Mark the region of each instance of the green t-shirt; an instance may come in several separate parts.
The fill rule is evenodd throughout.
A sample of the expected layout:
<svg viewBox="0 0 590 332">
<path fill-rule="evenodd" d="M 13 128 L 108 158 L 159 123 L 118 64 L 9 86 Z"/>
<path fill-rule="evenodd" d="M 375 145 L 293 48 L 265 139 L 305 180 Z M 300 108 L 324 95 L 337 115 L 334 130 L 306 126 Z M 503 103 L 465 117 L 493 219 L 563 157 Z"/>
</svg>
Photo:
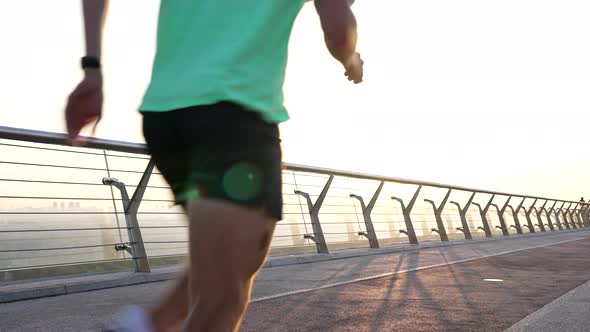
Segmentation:
<svg viewBox="0 0 590 332">
<path fill-rule="evenodd" d="M 289 119 L 284 104 L 282 88 L 286 69 L 289 39 L 294 21 L 306 0 L 162 0 L 160 8 L 156 54 L 153 67 L 152 78 L 140 108 L 142 112 L 169 111 L 186 107 L 212 104 L 222 101 L 235 102 L 250 110 L 259 112 L 267 122 L 276 123 Z"/>
</svg>

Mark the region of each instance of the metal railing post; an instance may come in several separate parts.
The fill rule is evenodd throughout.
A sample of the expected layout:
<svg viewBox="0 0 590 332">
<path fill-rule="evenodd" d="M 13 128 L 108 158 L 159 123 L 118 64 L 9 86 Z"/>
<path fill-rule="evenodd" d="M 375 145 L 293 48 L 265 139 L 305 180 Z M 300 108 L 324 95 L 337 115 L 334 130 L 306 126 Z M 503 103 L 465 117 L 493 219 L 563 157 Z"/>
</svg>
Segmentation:
<svg viewBox="0 0 590 332">
<path fill-rule="evenodd" d="M 367 232 L 366 234 L 360 234 L 367 237 L 371 248 L 380 248 L 379 244 L 371 217 L 371 213 L 381 192 L 385 182 L 382 181 L 379 186 L 372 198 L 368 206 L 366 206 L 362 197 L 358 195 L 350 194 L 350 197 L 359 200 L 360 202 L 363 215 Z"/>
<path fill-rule="evenodd" d="M 583 217 L 583 213 L 585 206 L 584 204 L 580 204 L 580 205 L 576 212 L 576 217 L 580 226 L 580 228 L 583 228 L 587 227 L 585 221 Z"/>
<path fill-rule="evenodd" d="M 318 253 L 327 254 L 329 253 L 328 247 L 325 239 L 321 224 L 319 218 L 319 212 L 324 201 L 331 184 L 335 176 L 331 175 L 328 180 L 318 198 L 315 203 L 312 203 L 311 198 L 309 194 L 298 190 L 294 191 L 295 194 L 303 196 L 306 200 L 308 206 L 309 212 L 310 217 L 314 234 L 312 235 L 306 234 L 304 237 L 312 240 L 316 245 L 316 249 Z"/>
<path fill-rule="evenodd" d="M 565 224 L 567 229 L 572 229 L 573 227 L 569 221 L 568 218 L 567 214 L 570 207 L 571 207 L 571 202 L 567 209 L 566 210 L 565 206 L 567 203 L 568 202 L 563 202 L 564 204 L 558 211 L 559 215 L 560 213 L 560 218 L 564 224 Z"/>
<path fill-rule="evenodd" d="M 528 197 L 524 197 L 523 200 L 517 209 L 516 212 L 517 216 L 519 213 L 520 209 L 524 209 L 526 221 L 529 229 L 530 234 L 531 233 L 535 233 L 536 231 L 532 222 L 530 218 L 529 212 L 523 205 L 527 198 Z M 534 202 L 538 201 L 536 200 L 536 198 Z"/>
<path fill-rule="evenodd" d="M 546 206 L 549 202 L 549 200 L 545 200 L 544 204 L 541 207 L 538 211 L 537 214 L 538 219 L 539 223 L 543 223 L 541 215 L 544 211 L 547 219 L 547 225 L 551 231 L 555 231 L 553 223 L 552 223 L 550 218 L 549 213 L 546 209 Z"/>
<path fill-rule="evenodd" d="M 577 229 L 578 227 L 578 226 L 572 215 L 571 206 L 572 208 L 573 203 L 570 203 L 570 204 L 565 212 L 565 218 L 569 217 L 569 222 L 570 222 L 573 229 Z M 576 209 L 578 205 L 577 204 L 574 206 L 574 210 Z"/>
<path fill-rule="evenodd" d="M 523 199 L 517 207 L 516 209 L 511 208 L 513 214 L 513 218 L 515 223 L 515 227 L 517 231 L 518 234 L 523 234 L 522 228 L 519 217 L 519 212 L 523 205 L 526 198 L 523 198 Z M 534 227 L 533 229 L 529 229 L 529 232 L 534 233 Z"/>
<path fill-rule="evenodd" d="M 570 224 L 567 222 L 567 218 L 565 218 L 565 222 L 562 222 L 562 221 L 560 217 L 562 214 L 562 210 L 565 205 L 565 202 L 563 202 L 559 208 L 555 211 L 555 215 L 557 218 L 557 224 L 562 223 L 564 224 L 566 229 L 570 229 Z"/>
<path fill-rule="evenodd" d="M 509 196 L 501 210 L 498 205 L 494 204 L 490 204 L 497 209 L 498 215 L 499 220 L 501 225 L 500 228 L 501 229 L 504 236 L 508 236 L 510 235 L 504 217 L 505 210 L 506 210 L 512 197 L 513 196 Z"/>
<path fill-rule="evenodd" d="M 522 234 L 522 227 L 520 224 L 520 218 L 518 218 L 518 212 L 522 206 L 522 203 L 523 205 L 525 199 L 524 199 L 519 203 L 515 210 L 512 206 L 513 205 L 508 205 L 508 207 L 512 213 L 512 219 L 514 219 L 514 225 L 510 225 L 510 227 L 514 227 L 515 230 L 516 228 L 516 233 L 518 234 Z"/>
<path fill-rule="evenodd" d="M 522 228 L 520 226 L 519 222 L 516 220 L 514 220 L 516 225 L 510 225 L 509 228 L 513 228 L 516 229 L 517 233 L 518 234 L 522 234 Z M 510 209 L 512 213 L 514 219 L 515 212 L 514 208 L 510 205 L 508 205 L 508 209 Z M 518 228 L 517 226 L 518 224 Z M 520 229 L 520 233 L 519 231 Z"/>
<path fill-rule="evenodd" d="M 122 199 L 130 246 L 126 244 L 120 244 L 115 247 L 116 250 L 125 250 L 129 252 L 134 259 L 136 272 L 149 272 L 151 271 L 148 257 L 145 248 L 140 228 L 137 217 L 137 213 L 147 186 L 155 165 L 151 158 L 131 199 L 129 197 L 124 183 L 114 178 L 103 178 L 103 184 L 107 185 L 111 185 L 115 187 L 120 191 Z"/>
<path fill-rule="evenodd" d="M 471 203 L 474 205 L 478 207 L 480 212 L 481 218 L 482 219 L 483 229 L 486 235 L 486 237 L 491 238 L 492 236 L 491 227 L 490 229 L 489 223 L 486 216 L 489 209 L 495 196 L 493 194 L 489 201 L 486 205 L 486 207 L 482 209 L 481 205 L 478 203 Z"/>
<path fill-rule="evenodd" d="M 568 218 L 568 213 L 570 208 L 573 203 L 570 203 L 566 210 L 565 208 L 560 209 L 560 212 L 563 217 L 564 223 L 565 221 L 566 228 L 571 229 L 577 228 L 570 222 L 570 221 Z M 564 202 L 564 207 L 567 203 L 568 202 Z"/>
<path fill-rule="evenodd" d="M 579 206 L 577 210 L 575 212 L 576 218 L 581 229 L 586 227 L 584 220 L 582 216 L 583 208 L 584 210 L 584 206 L 583 204 L 579 204 Z"/>
<path fill-rule="evenodd" d="M 525 210 L 526 214 L 527 222 L 530 225 L 528 226 L 534 229 L 534 225 L 538 226 L 541 231 L 542 232 L 546 232 L 545 226 L 539 216 L 539 212 L 535 206 L 538 200 L 539 199 L 534 199 L 534 201 L 530 206 L 528 210 Z M 530 216 L 533 211 L 535 211 L 537 218 L 537 220 L 538 224 L 533 225 Z"/>
<path fill-rule="evenodd" d="M 556 220 L 554 223 L 553 220 L 551 218 L 551 214 L 553 214 L 555 210 L 554 210 L 557 203 L 557 201 L 554 201 L 554 203 L 549 210 L 546 210 L 546 213 L 549 224 L 552 229 L 553 231 L 555 227 L 551 227 L 551 225 L 555 224 L 556 227 L 557 225 L 558 230 L 563 230 L 563 228 L 561 224 L 560 225 L 559 220 Z"/>
<path fill-rule="evenodd" d="M 430 203 L 433 207 L 435 217 L 438 229 L 432 229 L 433 232 L 437 232 L 440 236 L 441 241 L 445 242 L 449 240 L 441 215 L 453 189 L 449 189 L 446 195 L 442 201 L 439 207 L 437 208 L 433 200 L 424 199 L 424 201 Z"/>
<path fill-rule="evenodd" d="M 459 203 L 454 201 L 451 201 L 451 205 L 452 204 L 456 205 L 459 211 L 461 221 L 462 225 L 462 228 L 457 228 L 457 230 L 463 231 L 465 239 L 472 239 L 472 235 L 467 221 L 466 215 L 468 211 L 468 210 L 471 205 L 476 194 L 474 191 L 463 209 L 461 207 Z"/>
<path fill-rule="evenodd" d="M 401 204 L 402 212 L 404 216 L 404 220 L 406 227 L 406 231 L 400 230 L 400 233 L 405 233 L 408 237 L 410 244 L 418 244 L 418 242 L 414 227 L 411 218 L 411 212 L 423 186 L 419 185 L 417 189 L 408 205 L 406 206 L 401 198 L 391 197 L 392 199 L 397 201 Z"/>
<path fill-rule="evenodd" d="M 564 228 L 568 230 L 570 229 L 569 224 L 566 224 L 562 219 L 562 217 L 561 208 L 557 208 L 555 211 L 556 221 L 557 223 L 562 225 L 562 229 L 564 229 Z"/>
<path fill-rule="evenodd" d="M 571 221 L 576 224 L 577 228 L 581 228 L 583 227 L 578 216 L 578 213 L 580 204 L 578 203 L 577 202 L 574 206 L 574 208 L 569 212 Z"/>
<path fill-rule="evenodd" d="M 584 226 L 584 227 L 588 227 L 590 226 L 588 223 L 588 207 L 587 203 L 582 203 L 582 207 L 580 209 L 580 213 L 579 211 L 580 217 L 581 219 Z"/>
<path fill-rule="evenodd" d="M 580 209 L 583 208 L 579 205 L 581 204 L 577 204 L 574 209 L 571 213 L 571 217 L 573 221 L 574 219 L 580 229 L 584 227 L 584 226 L 581 220 L 580 215 Z"/>
</svg>

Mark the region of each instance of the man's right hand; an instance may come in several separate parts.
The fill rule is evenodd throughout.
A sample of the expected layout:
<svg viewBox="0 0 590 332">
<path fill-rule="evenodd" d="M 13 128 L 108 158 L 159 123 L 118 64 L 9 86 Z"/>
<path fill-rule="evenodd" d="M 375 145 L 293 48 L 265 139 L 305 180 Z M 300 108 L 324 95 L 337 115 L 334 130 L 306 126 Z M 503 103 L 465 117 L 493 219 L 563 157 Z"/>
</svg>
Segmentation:
<svg viewBox="0 0 590 332">
<path fill-rule="evenodd" d="M 335 59 L 342 63 L 345 69 L 345 75 L 356 84 L 361 83 L 363 78 L 363 62 L 356 51 L 357 37 L 357 25 L 355 17 L 350 7 L 352 1 L 348 0 L 315 0 L 316 9 L 319 15 L 327 48 Z"/>
<path fill-rule="evenodd" d="M 363 68 L 364 62 L 361 58 L 359 53 L 355 53 L 348 62 L 344 64 L 345 70 L 345 76 L 347 76 L 348 80 L 353 82 L 357 85 L 363 81 Z"/>
<path fill-rule="evenodd" d="M 84 78 L 69 96 L 65 111 L 65 120 L 69 139 L 75 141 L 82 129 L 89 124 L 96 121 L 96 125 L 101 118 L 102 112 L 103 99 L 102 80 L 102 73 L 98 70 L 88 70 L 85 74 Z"/>
</svg>

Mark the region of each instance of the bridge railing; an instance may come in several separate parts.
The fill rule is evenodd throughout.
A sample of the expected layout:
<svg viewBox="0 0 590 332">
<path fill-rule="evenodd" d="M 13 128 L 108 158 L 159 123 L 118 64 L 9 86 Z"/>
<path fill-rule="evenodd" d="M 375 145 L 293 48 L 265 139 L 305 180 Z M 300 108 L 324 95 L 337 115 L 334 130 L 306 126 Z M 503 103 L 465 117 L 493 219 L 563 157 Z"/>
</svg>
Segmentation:
<svg viewBox="0 0 590 332">
<path fill-rule="evenodd" d="M 187 224 L 181 209 L 174 205 L 168 186 L 151 161 L 145 145 L 83 137 L 83 147 L 68 146 L 64 134 L 0 127 L 0 280 L 36 277 L 57 274 L 131 268 L 145 272 L 150 271 L 150 265 L 176 263 L 187 253 Z M 448 241 L 584 228 L 589 226 L 589 207 L 586 203 L 479 189 L 291 164 L 285 164 L 283 175 L 284 220 L 278 224 L 271 250 L 272 255 L 308 252 L 328 253 L 333 249 L 361 247 L 377 248 L 402 244 L 417 244 L 427 241 Z"/>
</svg>

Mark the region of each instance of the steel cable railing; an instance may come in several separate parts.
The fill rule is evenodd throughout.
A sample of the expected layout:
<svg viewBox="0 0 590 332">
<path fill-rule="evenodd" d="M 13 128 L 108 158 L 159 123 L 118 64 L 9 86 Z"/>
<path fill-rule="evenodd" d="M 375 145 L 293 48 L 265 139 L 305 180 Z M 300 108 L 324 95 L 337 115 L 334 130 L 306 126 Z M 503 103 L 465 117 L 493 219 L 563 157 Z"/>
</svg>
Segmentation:
<svg viewBox="0 0 590 332">
<path fill-rule="evenodd" d="M 0 272 L 89 264 L 128 267 L 135 265 L 136 270 L 149 270 L 149 264 L 168 263 L 187 254 L 187 229 L 182 211 L 176 207 L 165 182 L 151 164 L 145 145 L 85 138 L 86 147 L 68 147 L 62 134 L 0 127 Z M 286 164 L 284 174 L 284 220 L 277 225 L 271 250 L 273 254 L 317 251 L 323 254 L 337 248 L 374 247 L 437 240 L 490 237 L 542 231 L 538 224 L 555 226 L 555 231 L 588 227 L 588 204 L 575 202 L 471 188 L 290 164 Z M 542 203 L 548 204 L 546 210 L 541 209 Z"/>
</svg>

